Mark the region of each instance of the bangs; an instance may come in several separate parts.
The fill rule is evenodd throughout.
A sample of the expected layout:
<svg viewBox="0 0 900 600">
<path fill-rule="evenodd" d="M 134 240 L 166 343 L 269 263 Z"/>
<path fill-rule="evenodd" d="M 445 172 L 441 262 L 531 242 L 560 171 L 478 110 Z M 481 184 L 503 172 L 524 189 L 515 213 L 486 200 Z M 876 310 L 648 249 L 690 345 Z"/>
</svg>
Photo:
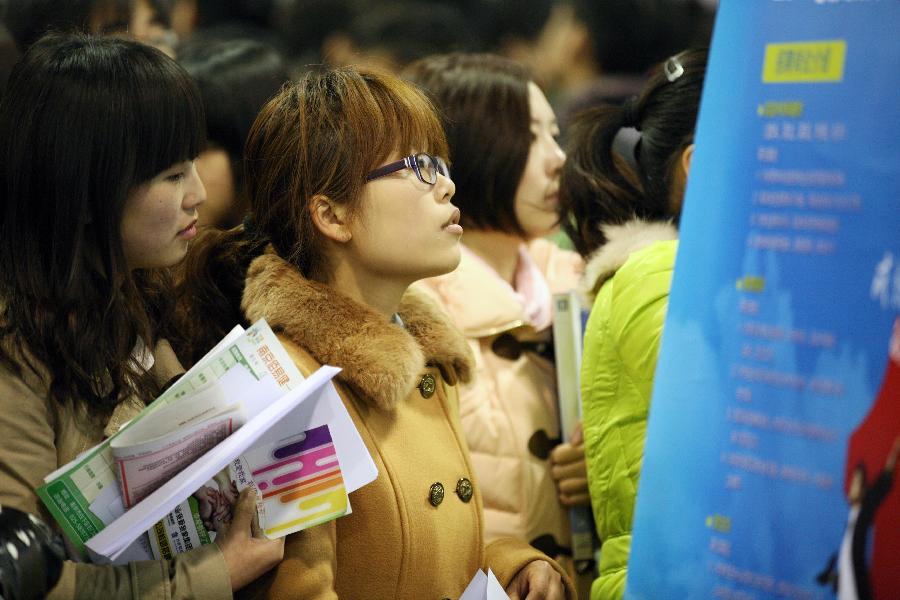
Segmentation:
<svg viewBox="0 0 900 600">
<path fill-rule="evenodd" d="M 137 78 L 135 121 L 140 160 L 135 166 L 136 181 L 148 180 L 174 164 L 195 159 L 206 146 L 205 113 L 197 86 L 186 72 L 173 61 L 165 60 L 154 64 L 155 68 L 142 73 L 143 77 Z"/>
<path fill-rule="evenodd" d="M 444 130 L 434 105 L 422 92 L 409 83 L 392 76 L 386 76 L 370 71 L 360 73 L 367 84 L 374 103 L 370 125 L 371 134 L 366 141 L 371 145 L 362 155 L 372 160 L 366 167 L 366 171 L 370 171 L 384 163 L 392 154 L 398 153 L 402 156 L 423 151 L 442 158 L 449 163 L 449 150 Z"/>
</svg>

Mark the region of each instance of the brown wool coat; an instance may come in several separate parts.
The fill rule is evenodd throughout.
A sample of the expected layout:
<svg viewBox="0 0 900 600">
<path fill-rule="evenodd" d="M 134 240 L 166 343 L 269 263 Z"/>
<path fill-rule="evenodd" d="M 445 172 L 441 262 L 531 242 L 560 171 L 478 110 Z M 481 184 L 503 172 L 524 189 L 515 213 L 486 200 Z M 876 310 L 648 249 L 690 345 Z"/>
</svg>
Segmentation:
<svg viewBox="0 0 900 600">
<path fill-rule="evenodd" d="M 64 407 L 49 400 L 45 381 L 25 368 L 19 376 L 0 363 L 0 506 L 8 506 L 39 516 L 49 524 L 55 524 L 34 490 L 43 483 L 44 477 L 116 431 L 144 407 L 136 398 L 124 399 L 105 425 L 86 418 L 70 404 Z M 123 600 L 141 599 L 168 600 L 193 598 L 211 600 L 224 600 L 232 597 L 228 572 L 221 551 L 213 544 L 169 561 L 146 561 L 115 567 L 66 562 L 59 582 L 48 597 L 52 600 L 86 599 Z M 154 350 L 153 373 L 162 384 L 183 370 L 168 343 L 163 340 Z"/>
<path fill-rule="evenodd" d="M 550 472 L 549 454 L 536 454 L 532 449 L 532 439 L 560 438 L 556 374 L 552 362 L 526 351 L 515 360 L 498 356 L 493 350 L 493 343 L 501 334 L 511 334 L 521 340 L 549 341 L 551 331 L 536 332 L 528 323 L 523 306 L 514 289 L 499 278 L 496 272 L 470 252 L 465 252 L 457 270 L 443 276 L 426 280 L 416 285 L 432 296 L 466 337 L 475 357 L 475 379 L 460 388 L 461 419 L 477 475 L 482 481 L 486 522 L 486 538 L 514 537 L 539 544 L 542 538 L 547 545 L 571 548 L 571 535 L 567 509 L 559 503 L 556 486 Z M 553 242 L 539 239 L 528 245 L 528 252 L 543 276 L 551 293 L 567 292 L 577 285 L 583 263 L 576 253 L 559 249 Z"/>
<path fill-rule="evenodd" d="M 248 272 L 242 308 L 250 322 L 265 317 L 303 373 L 307 374 L 326 363 L 343 368 L 335 385 L 379 470 L 378 479 L 350 495 L 352 515 L 288 536 L 283 563 L 240 594 L 244 597 L 363 600 L 420 600 L 458 598 L 477 569 L 491 567 L 505 586 L 526 563 L 546 557 L 520 541 L 502 538 L 485 547 L 481 493 L 460 427 L 455 383 L 470 380 L 473 361 L 464 338 L 423 295 L 410 291 L 403 298 L 399 312 L 404 328 L 324 285 L 304 279 L 290 264 L 270 252 L 254 260 Z M 459 480 L 470 479 L 475 491 L 467 501 L 456 491 Z M 436 507 L 430 502 L 432 486 L 441 483 L 445 494 Z M 433 396 L 421 383 L 425 377 L 435 381 Z"/>
</svg>

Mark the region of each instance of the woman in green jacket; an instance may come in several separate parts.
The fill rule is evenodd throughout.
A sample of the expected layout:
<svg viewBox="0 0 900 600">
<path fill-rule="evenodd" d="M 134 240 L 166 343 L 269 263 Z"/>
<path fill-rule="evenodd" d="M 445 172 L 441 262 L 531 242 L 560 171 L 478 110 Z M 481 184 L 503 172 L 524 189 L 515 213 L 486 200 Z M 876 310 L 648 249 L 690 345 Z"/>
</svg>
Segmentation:
<svg viewBox="0 0 900 600">
<path fill-rule="evenodd" d="M 582 288 L 593 303 L 585 334 L 581 380 L 586 458 L 592 507 L 602 544 L 598 578 L 592 585 L 591 600 L 622 598 L 624 591 L 634 509 L 653 380 L 677 245 L 677 225 L 693 150 L 693 136 L 706 62 L 706 51 L 689 51 L 666 60 L 652 77 L 641 95 L 618 107 L 600 106 L 582 114 L 573 125 L 570 146 L 561 181 L 561 209 L 566 230 L 587 264 Z"/>
</svg>

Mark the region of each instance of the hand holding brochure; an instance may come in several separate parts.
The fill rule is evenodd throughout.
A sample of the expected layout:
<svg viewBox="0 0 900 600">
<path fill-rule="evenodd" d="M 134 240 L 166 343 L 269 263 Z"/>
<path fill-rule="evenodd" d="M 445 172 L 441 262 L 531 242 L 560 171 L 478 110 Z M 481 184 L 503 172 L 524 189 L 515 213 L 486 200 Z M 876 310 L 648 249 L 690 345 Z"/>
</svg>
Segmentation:
<svg viewBox="0 0 900 600">
<path fill-rule="evenodd" d="M 241 477 L 227 466 L 242 463 L 239 455 L 257 444 L 262 448 L 287 448 L 316 428 L 313 441 L 329 438 L 330 452 L 324 444 L 306 445 L 294 458 L 298 465 L 307 450 L 333 454 L 327 476 L 328 501 L 314 500 L 325 489 L 287 472 L 272 476 L 297 480 L 285 496 L 268 482 L 269 499 L 258 486 L 260 520 L 281 531 L 265 533 L 274 538 L 349 512 L 347 493 L 373 480 L 378 473 L 345 408 L 329 382 L 338 370 L 325 366 L 305 381 L 266 323 L 262 320 L 244 332 L 239 326 L 161 396 L 112 437 L 45 478 L 46 484 L 37 491 L 81 556 L 107 563 L 165 557 L 214 540 L 217 523 L 228 518 L 240 478 L 242 487 L 255 484 L 247 472 Z M 302 497 L 320 508 L 313 519 L 298 518 L 309 515 L 298 499 L 297 484 L 302 484 Z M 277 502 L 279 510 L 268 507 Z"/>
<path fill-rule="evenodd" d="M 305 400 L 332 388 L 328 383 L 339 370 L 333 367 L 322 367 L 300 386 L 280 398 L 215 447 L 178 476 L 167 482 L 85 543 L 97 562 L 106 559 L 113 561 L 138 537 L 150 528 L 194 492 L 255 443 L 275 423 L 286 417 Z"/>
<path fill-rule="evenodd" d="M 276 379 L 279 388 L 287 390 L 299 384 L 302 378 L 266 323 L 262 321 L 245 332 L 242 327 L 236 327 L 200 361 L 143 411 L 116 434 L 46 477 L 46 484 L 36 490 L 39 496 L 57 521 L 79 555 L 86 560 L 87 554 L 84 543 L 123 512 L 124 503 L 116 473 L 116 462 L 112 450 L 112 443 L 147 416 L 164 407 L 175 404 L 189 406 L 193 394 L 224 377 L 238 366 L 242 367 L 259 381 Z M 275 348 L 279 354 L 273 358 L 269 348 Z M 150 554 L 146 553 L 137 557 L 150 558 Z"/>
</svg>

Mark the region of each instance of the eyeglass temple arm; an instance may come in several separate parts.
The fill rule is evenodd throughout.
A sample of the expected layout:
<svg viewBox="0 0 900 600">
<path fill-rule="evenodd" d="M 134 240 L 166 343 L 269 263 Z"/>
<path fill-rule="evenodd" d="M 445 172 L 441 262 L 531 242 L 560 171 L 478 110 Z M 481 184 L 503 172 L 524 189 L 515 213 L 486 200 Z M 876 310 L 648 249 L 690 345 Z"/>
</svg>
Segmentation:
<svg viewBox="0 0 900 600">
<path fill-rule="evenodd" d="M 404 168 L 411 167 L 410 157 L 406 157 L 401 160 L 385 165 L 374 170 L 366 176 L 366 181 L 370 181 L 374 179 L 379 178 L 400 170 Z"/>
</svg>

